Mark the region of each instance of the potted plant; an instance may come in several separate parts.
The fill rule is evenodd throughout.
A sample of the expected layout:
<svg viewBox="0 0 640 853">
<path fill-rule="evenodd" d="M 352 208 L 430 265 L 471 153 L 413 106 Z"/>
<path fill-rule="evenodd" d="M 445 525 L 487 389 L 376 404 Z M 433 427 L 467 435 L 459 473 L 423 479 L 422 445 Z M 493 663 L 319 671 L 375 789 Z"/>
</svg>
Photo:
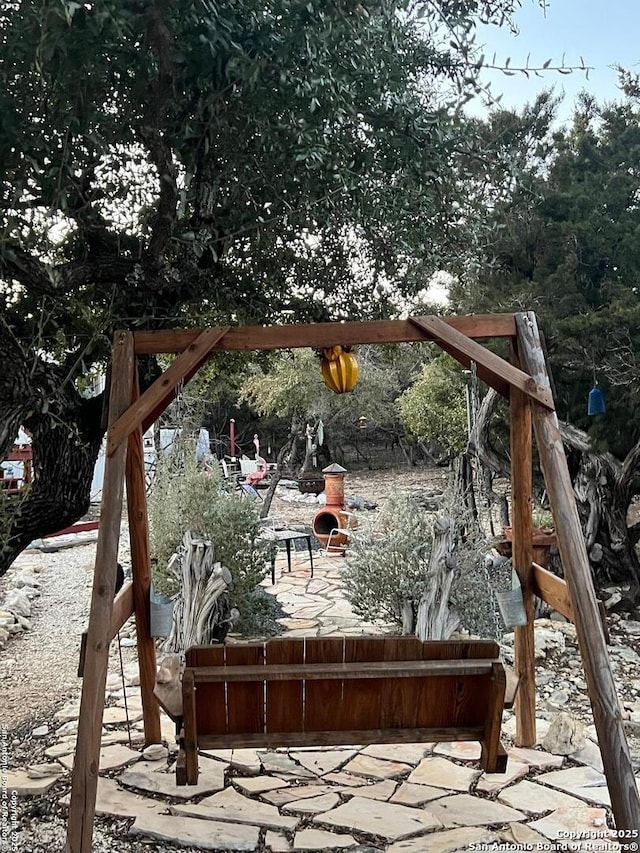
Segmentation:
<svg viewBox="0 0 640 853">
<path fill-rule="evenodd" d="M 546 569 L 550 561 L 550 551 L 552 547 L 557 545 L 557 539 L 553 517 L 550 511 L 535 506 L 532 512 L 532 530 L 533 562 Z M 503 536 L 506 541 L 501 549 L 499 542 L 497 546 L 498 550 L 507 556 L 511 556 L 512 536 L 512 527 L 506 525 L 503 529 Z"/>
</svg>

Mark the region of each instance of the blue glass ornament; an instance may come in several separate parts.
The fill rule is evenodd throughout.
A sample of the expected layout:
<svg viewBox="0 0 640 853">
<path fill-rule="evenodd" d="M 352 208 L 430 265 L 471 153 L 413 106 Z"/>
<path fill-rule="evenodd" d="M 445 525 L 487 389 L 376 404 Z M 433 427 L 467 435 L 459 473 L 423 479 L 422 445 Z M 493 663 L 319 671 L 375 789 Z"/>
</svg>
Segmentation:
<svg viewBox="0 0 640 853">
<path fill-rule="evenodd" d="M 606 413 L 605 401 L 603 393 L 599 388 L 596 382 L 589 393 L 588 400 L 588 415 L 592 416 Z"/>
</svg>

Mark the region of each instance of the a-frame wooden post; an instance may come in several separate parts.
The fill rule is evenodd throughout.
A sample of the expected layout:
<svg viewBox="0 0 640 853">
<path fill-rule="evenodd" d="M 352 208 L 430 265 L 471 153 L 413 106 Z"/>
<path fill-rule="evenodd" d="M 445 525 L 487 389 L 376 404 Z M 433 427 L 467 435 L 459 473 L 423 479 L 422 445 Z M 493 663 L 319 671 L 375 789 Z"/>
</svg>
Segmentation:
<svg viewBox="0 0 640 853">
<path fill-rule="evenodd" d="M 587 554 L 556 413 L 534 403 L 532 409 L 533 423 L 538 451 L 556 527 L 560 553 L 575 618 L 576 629 L 590 699 L 617 830 L 637 830 L 640 826 L 640 800 L 623 725 L 615 684 L 604 637 Z M 523 366 L 539 385 L 550 386 L 535 315 L 531 313 L 516 314 L 519 356 Z"/>
<path fill-rule="evenodd" d="M 153 693 L 156 675 L 156 652 L 154 639 L 150 636 L 150 604 L 151 570 L 143 440 L 142 426 L 140 424 L 129 434 L 126 464 L 127 506 L 129 525 L 134 608 L 145 739 L 146 745 L 161 742 L 160 709 Z M 134 372 L 132 404 L 139 399 L 138 370 Z"/>
<path fill-rule="evenodd" d="M 521 584 L 527 621 L 526 625 L 515 628 L 514 638 L 515 668 L 518 679 L 518 688 L 515 699 L 516 721 L 516 743 L 520 746 L 533 746 L 536 741 L 536 715 L 534 617 L 534 600 L 532 584 L 532 435 L 531 404 L 529 398 L 521 391 L 512 386 L 510 390 L 511 507 L 513 538 L 512 560 Z M 516 360 L 518 355 L 514 352 L 511 357 Z"/>
<path fill-rule="evenodd" d="M 127 443 L 123 443 L 112 456 L 106 460 L 91 606 L 88 628 L 76 750 L 72 775 L 72 787 L 65 853 L 91 853 L 102 727 L 117 561 L 123 499 Z M 129 406 L 131 401 L 134 363 L 133 335 L 128 332 L 117 332 L 114 342 L 110 392 L 109 423 L 113 424 Z"/>
</svg>

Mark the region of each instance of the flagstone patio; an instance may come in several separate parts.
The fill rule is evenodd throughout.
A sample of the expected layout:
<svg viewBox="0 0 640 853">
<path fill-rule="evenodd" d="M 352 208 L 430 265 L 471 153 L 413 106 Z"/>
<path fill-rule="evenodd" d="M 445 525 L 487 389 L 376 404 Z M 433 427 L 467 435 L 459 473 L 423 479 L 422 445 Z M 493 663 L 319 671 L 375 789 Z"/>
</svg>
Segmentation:
<svg viewBox="0 0 640 853">
<path fill-rule="evenodd" d="M 112 707 L 123 693 L 113 680 L 99 769 L 112 778 L 101 777 L 98 788 L 97 814 L 134 818 L 129 834 L 194 849 L 280 852 L 358 849 L 396 853 L 450 853 L 482 844 L 550 844 L 567 831 L 602 834 L 610 820 L 608 792 L 601 773 L 591 765 L 600 759 L 596 744 L 591 743 L 583 764 L 536 749 L 511 749 L 507 775 L 485 775 L 478 764 L 478 744 L 382 744 L 364 747 L 263 750 L 217 750 L 202 756 L 199 786 L 176 788 L 174 762 L 176 746 L 172 723 L 163 717 L 163 736 L 170 753 L 169 759 L 147 760 L 142 756 L 140 706 L 136 693 L 129 693 L 127 704 L 135 749 L 113 744 L 113 732 L 124 732 L 123 709 Z M 356 635 L 380 632 L 380 627 L 365 623 L 342 597 L 340 587 L 342 558 L 316 556 L 314 578 L 309 577 L 308 556 L 294 551 L 291 573 L 286 572 L 286 557 L 276 562 L 276 584 L 265 583 L 266 592 L 276 596 L 288 615 L 280 621 L 289 636 Z M 47 756 L 66 774 L 72 763 L 68 735 L 78 708 L 69 707 L 59 719 L 64 720 L 58 743 L 47 748 Z M 37 796 L 52 786 L 59 775 L 36 778 L 26 769 L 10 773 L 7 787 L 21 795 Z M 504 734 L 513 734 L 513 717 L 506 712 Z M 618 850 L 614 840 L 607 840 L 606 851 Z M 571 850 L 584 849 L 574 842 Z"/>
</svg>

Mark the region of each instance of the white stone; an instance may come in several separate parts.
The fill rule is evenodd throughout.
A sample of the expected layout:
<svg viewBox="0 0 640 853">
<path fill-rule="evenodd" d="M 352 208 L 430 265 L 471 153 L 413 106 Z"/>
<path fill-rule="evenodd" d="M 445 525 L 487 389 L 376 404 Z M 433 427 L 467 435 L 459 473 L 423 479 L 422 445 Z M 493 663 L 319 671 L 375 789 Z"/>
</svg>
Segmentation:
<svg viewBox="0 0 640 853">
<path fill-rule="evenodd" d="M 45 724 L 38 727 L 34 728 L 32 732 L 32 736 L 36 738 L 45 737 L 49 732 L 49 725 Z"/>
<path fill-rule="evenodd" d="M 295 834 L 293 848 L 296 851 L 317 851 L 341 849 L 351 847 L 357 844 L 356 840 L 350 835 L 333 833 L 318 829 L 308 828 Z"/>
<path fill-rule="evenodd" d="M 64 737 L 65 735 L 77 733 L 78 729 L 78 720 L 74 719 L 67 722 L 60 726 L 56 731 L 56 736 L 60 737 Z"/>
<path fill-rule="evenodd" d="M 274 829 L 294 829 L 299 822 L 297 818 L 280 815 L 277 808 L 269 804 L 244 797 L 233 788 L 227 788 L 219 793 L 201 800 L 199 804 L 195 805 L 190 804 L 170 806 L 172 813 L 190 817 L 203 818 L 210 820 L 231 821 L 239 823 L 257 825 Z"/>
<path fill-rule="evenodd" d="M 26 593 L 22 590 L 12 589 L 8 593 L 3 604 L 3 609 L 7 610 L 23 617 L 29 617 L 31 614 L 31 603 Z"/>
<path fill-rule="evenodd" d="M 177 799 L 188 799 L 222 790 L 224 786 L 225 765 L 220 762 L 208 760 L 202 762 L 197 785 L 177 786 L 175 772 L 160 772 L 149 767 L 139 766 L 125 771 L 120 777 L 120 783 L 125 786 L 160 794 Z"/>
<path fill-rule="evenodd" d="M 500 840 L 498 835 L 488 830 L 466 827 L 431 833 L 427 836 L 396 842 L 388 847 L 386 853 L 458 853 L 470 849 L 470 844 L 495 844 Z"/>
<path fill-rule="evenodd" d="M 361 832 L 381 837 L 389 841 L 395 841 L 425 832 L 431 829 L 439 828 L 442 824 L 428 811 L 394 804 L 375 801 L 360 797 L 355 797 L 348 802 L 329 812 L 316 816 L 312 822 Z"/>
<path fill-rule="evenodd" d="M 344 770 L 350 774 L 380 779 L 386 779 L 399 776 L 405 774 L 412 769 L 410 765 L 402 763 L 380 759 L 361 753 L 355 757 L 352 761 L 345 765 Z"/>
<path fill-rule="evenodd" d="M 76 744 L 75 738 L 71 740 L 63 740 L 58 743 L 51 746 L 46 749 L 44 754 L 48 758 L 56 759 L 74 753 Z"/>
<path fill-rule="evenodd" d="M 502 791 L 499 796 L 499 800 L 514 808 L 530 814 L 539 814 L 556 809 L 562 806 L 578 806 L 583 805 L 582 801 L 565 793 L 528 780 L 523 780 L 517 784 Z"/>
<path fill-rule="evenodd" d="M 80 707 L 78 703 L 68 703 L 53 716 L 62 723 L 65 723 L 79 719 Z"/>
<path fill-rule="evenodd" d="M 165 804 L 157 800 L 140 796 L 124 789 L 120 788 L 115 780 L 99 776 L 97 785 L 96 806 L 96 813 L 118 817 L 137 817 L 143 813 L 148 812 L 153 815 L 160 814 L 166 810 Z M 60 800 L 61 805 L 68 806 L 72 795 L 68 794 Z"/>
<path fill-rule="evenodd" d="M 526 820 L 526 816 L 520 812 L 502 804 L 467 794 L 459 794 L 432 801 L 428 806 L 433 815 L 440 820 L 443 826 L 480 826 Z"/>
<path fill-rule="evenodd" d="M 587 765 L 602 773 L 604 772 L 602 757 L 598 745 L 587 739 L 585 746 L 580 750 L 572 755 L 571 758 L 578 763 Z"/>
<path fill-rule="evenodd" d="M 258 844 L 260 829 L 256 827 L 226 823 L 210 820 L 202 820 L 170 815 L 144 814 L 136 819 L 129 832 L 134 835 L 140 835 L 168 842 L 174 842 L 182 846 L 193 846 L 201 849 L 214 850 L 223 849 L 229 851 L 254 851 Z"/>
<path fill-rule="evenodd" d="M 421 784 L 458 791 L 468 791 L 471 785 L 480 775 L 480 771 L 467 767 L 460 766 L 442 757 L 426 757 L 410 775 L 407 781 L 417 784 Z"/>
<path fill-rule="evenodd" d="M 59 779 L 58 775 L 34 779 L 29 776 L 27 770 L 11 770 L 7 772 L 6 779 L 7 784 L 6 789 L 9 795 L 15 791 L 18 796 L 38 796 L 46 793 Z"/>
<path fill-rule="evenodd" d="M 598 832 L 606 832 L 606 810 L 602 808 L 596 808 L 583 805 L 579 807 L 563 807 L 558 809 L 551 814 L 529 824 L 534 829 L 550 840 L 554 840 L 567 837 L 567 832 L 583 830 L 593 833 L 597 827 Z M 617 845 L 607 839 L 606 848 L 607 852 L 617 850 Z"/>
<path fill-rule="evenodd" d="M 542 742 L 543 749 L 551 753 L 561 755 L 571 755 L 583 749 L 586 743 L 587 735 L 585 726 L 580 720 L 565 712 L 561 712 L 554 717 L 547 733 Z"/>
<path fill-rule="evenodd" d="M 150 761 L 160 761 L 169 757 L 169 750 L 162 743 L 154 743 L 146 747 L 142 752 L 143 759 Z"/>
</svg>

